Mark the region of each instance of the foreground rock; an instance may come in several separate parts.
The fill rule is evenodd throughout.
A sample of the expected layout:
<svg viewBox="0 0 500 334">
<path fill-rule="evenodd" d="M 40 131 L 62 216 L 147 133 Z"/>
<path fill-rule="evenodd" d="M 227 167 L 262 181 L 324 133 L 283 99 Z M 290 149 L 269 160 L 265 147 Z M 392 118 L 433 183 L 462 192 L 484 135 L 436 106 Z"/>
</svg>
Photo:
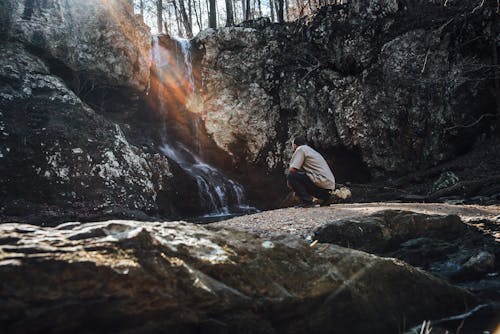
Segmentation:
<svg viewBox="0 0 500 334">
<path fill-rule="evenodd" d="M 500 300 L 500 284 L 498 278 L 500 270 L 500 206 L 470 206 L 438 204 L 370 203 L 372 204 L 355 204 L 333 205 L 327 208 L 299 209 L 287 209 L 265 212 L 245 217 L 238 217 L 215 225 L 256 232 L 264 236 L 271 237 L 284 233 L 297 235 L 310 240 L 317 240 L 321 243 L 329 243 L 373 253 L 382 256 L 395 257 L 472 290 L 487 299 Z"/>
<path fill-rule="evenodd" d="M 496 258 L 500 256 L 500 246 L 493 236 L 486 235 L 475 226 L 466 224 L 456 215 L 428 215 L 405 211 L 388 210 L 368 216 L 343 219 L 323 225 L 315 231 L 313 238 L 321 242 L 333 243 L 385 256 L 395 257 L 439 275 L 446 277 L 454 281 L 467 281 L 493 276 L 497 279 L 499 266 Z"/>
<path fill-rule="evenodd" d="M 88 332 L 239 333 L 371 333 L 375 332 L 398 333 L 405 327 L 426 319 L 446 316 L 465 311 L 464 306 L 473 307 L 477 301 L 471 295 L 419 270 L 393 259 L 381 258 L 361 252 L 327 244 L 314 248 L 299 239 L 291 238 L 269 241 L 250 234 L 222 229 L 210 229 L 186 223 L 142 223 L 130 221 L 110 221 L 90 224 L 67 223 L 52 229 L 20 224 L 0 224 L 0 325 L 6 333 Z"/>
</svg>

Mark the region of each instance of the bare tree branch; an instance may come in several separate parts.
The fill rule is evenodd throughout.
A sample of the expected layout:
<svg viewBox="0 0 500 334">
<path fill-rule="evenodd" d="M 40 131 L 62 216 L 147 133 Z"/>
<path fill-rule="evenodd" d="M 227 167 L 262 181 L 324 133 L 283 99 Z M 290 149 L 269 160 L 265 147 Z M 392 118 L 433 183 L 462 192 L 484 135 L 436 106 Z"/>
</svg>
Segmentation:
<svg viewBox="0 0 500 334">
<path fill-rule="evenodd" d="M 455 129 L 462 128 L 468 128 L 472 127 L 476 125 L 484 119 L 484 118 L 489 117 L 494 117 L 497 115 L 491 114 L 482 114 L 477 120 L 470 124 L 464 125 L 457 125 L 444 129 L 444 132 L 447 132 Z"/>
</svg>

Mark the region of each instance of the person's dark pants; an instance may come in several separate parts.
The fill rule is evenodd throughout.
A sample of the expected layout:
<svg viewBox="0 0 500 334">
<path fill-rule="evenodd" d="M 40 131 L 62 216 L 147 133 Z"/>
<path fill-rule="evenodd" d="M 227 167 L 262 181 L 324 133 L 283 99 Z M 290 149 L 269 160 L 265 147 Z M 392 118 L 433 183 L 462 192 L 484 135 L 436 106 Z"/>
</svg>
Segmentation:
<svg viewBox="0 0 500 334">
<path fill-rule="evenodd" d="M 297 197 L 299 197 L 301 201 L 307 203 L 312 202 L 312 196 L 313 196 L 324 201 L 329 199 L 330 195 L 330 190 L 321 188 L 315 185 L 309 177 L 303 172 L 296 172 L 287 174 L 287 180 L 288 184 L 292 189 L 295 193 Z"/>
</svg>

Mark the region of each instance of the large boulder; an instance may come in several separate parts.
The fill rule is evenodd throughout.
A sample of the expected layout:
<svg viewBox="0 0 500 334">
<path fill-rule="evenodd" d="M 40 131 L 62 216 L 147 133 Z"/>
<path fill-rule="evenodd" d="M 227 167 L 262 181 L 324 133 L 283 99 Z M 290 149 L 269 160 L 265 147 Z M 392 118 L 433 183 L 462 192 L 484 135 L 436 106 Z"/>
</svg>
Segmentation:
<svg viewBox="0 0 500 334">
<path fill-rule="evenodd" d="M 224 229 L 212 229 L 182 222 L 162 223 L 158 222 L 109 221 L 97 223 L 66 223 L 53 228 L 19 224 L 0 224 L 0 325 L 5 333 L 45 333 L 49 332 L 96 333 L 213 333 L 371 333 L 375 332 L 396 333 L 425 319 L 442 317 L 465 311 L 464 306 L 473 307 L 476 301 L 469 293 L 395 259 L 381 258 L 358 251 L 327 244 L 314 248 L 302 240 L 288 237 L 272 240 L 258 238 L 251 234 Z"/>
<path fill-rule="evenodd" d="M 44 61 L 26 50 L 21 43 L 2 43 L 0 47 L 0 82 L 0 176 L 1 220 L 16 220 L 48 223 L 57 215 L 63 220 L 78 217 L 82 219 L 93 219 L 105 215 L 142 217 L 146 213 L 158 213 L 161 194 L 168 190 L 170 173 L 167 159 L 155 152 L 147 152 L 129 143 L 120 127 L 97 113 L 87 105 L 58 77 L 53 75 Z"/>
<path fill-rule="evenodd" d="M 320 242 L 332 243 L 384 256 L 389 256 L 398 258 L 440 276 L 459 282 L 495 279 L 495 272 L 499 266 L 500 247 L 493 236 L 485 233 L 473 224 L 465 224 L 458 215 L 446 215 L 438 214 L 430 215 L 409 211 L 387 210 L 370 215 L 335 220 L 321 226 L 315 230 L 313 238 Z M 484 223 L 495 224 L 487 219 L 480 223 L 483 227 Z"/>
<path fill-rule="evenodd" d="M 495 98 L 490 89 L 488 69 L 490 64 L 491 45 L 495 43 L 494 7 L 484 6 L 476 9 L 451 6 L 445 8 L 426 2 L 382 1 L 350 1 L 347 5 L 324 6 L 314 15 L 286 25 L 262 24 L 202 31 L 195 39 L 197 65 L 201 74 L 199 92 L 202 97 L 206 128 L 219 146 L 231 154 L 238 164 L 246 164 L 261 176 L 263 169 L 278 176 L 286 166 L 291 154 L 290 138 L 298 134 L 306 134 L 311 144 L 325 154 L 340 179 L 356 181 L 387 175 L 399 175 L 427 168 L 451 158 L 468 149 L 481 131 L 489 126 L 487 116 L 473 128 L 459 126 L 473 122 L 489 110 L 495 112 Z"/>
<path fill-rule="evenodd" d="M 148 219 L 152 215 L 172 213 L 171 196 L 172 173 L 166 158 L 160 154 L 149 131 L 159 121 L 147 119 L 147 107 L 141 107 L 140 97 L 149 85 L 151 57 L 151 35 L 148 28 L 135 18 L 129 2 L 120 0 L 102 1 L 98 0 L 70 2 L 59 0 L 9 1 L 0 4 L 1 31 L 0 88 L 0 221 L 22 221 L 43 224 L 53 224 L 70 219 L 93 220 L 105 217 L 133 217 L 137 219 Z"/>
</svg>

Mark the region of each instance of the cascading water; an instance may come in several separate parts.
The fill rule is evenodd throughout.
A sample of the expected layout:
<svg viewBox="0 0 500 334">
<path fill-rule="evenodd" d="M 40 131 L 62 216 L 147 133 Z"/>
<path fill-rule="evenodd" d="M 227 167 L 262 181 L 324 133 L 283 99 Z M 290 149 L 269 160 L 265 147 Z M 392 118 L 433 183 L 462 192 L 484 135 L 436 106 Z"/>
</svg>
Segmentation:
<svg viewBox="0 0 500 334">
<path fill-rule="evenodd" d="M 192 68 L 191 53 L 191 44 L 189 40 L 185 39 L 178 38 L 174 38 L 180 47 L 183 55 L 184 62 L 186 69 L 186 77 L 188 78 L 189 84 L 190 89 L 191 87 L 191 92 L 194 93 L 194 77 Z"/>
<path fill-rule="evenodd" d="M 160 111 L 167 116 L 169 126 L 166 126 L 163 136 L 163 145 L 159 148 L 163 154 L 176 163 L 186 173 L 195 180 L 198 191 L 199 202 L 206 208 L 207 216 L 216 216 L 245 213 L 255 211 L 255 208 L 248 205 L 244 194 L 243 186 L 230 179 L 220 171 L 203 160 L 200 142 L 198 133 L 201 125 L 200 117 L 194 117 L 193 131 L 191 139 L 194 143 L 186 144 L 186 138 L 181 138 L 170 131 L 175 125 L 175 116 L 169 117 L 169 109 L 176 108 L 171 104 L 177 104 L 185 107 L 188 101 L 193 97 L 195 90 L 195 85 L 190 54 L 190 44 L 188 40 L 180 39 L 172 39 L 175 49 L 171 50 L 161 47 L 157 35 L 153 39 L 152 59 L 156 68 L 155 75 L 159 82 L 159 86 L 165 87 L 162 94 L 162 88 L 158 89 L 158 98 Z"/>
</svg>

